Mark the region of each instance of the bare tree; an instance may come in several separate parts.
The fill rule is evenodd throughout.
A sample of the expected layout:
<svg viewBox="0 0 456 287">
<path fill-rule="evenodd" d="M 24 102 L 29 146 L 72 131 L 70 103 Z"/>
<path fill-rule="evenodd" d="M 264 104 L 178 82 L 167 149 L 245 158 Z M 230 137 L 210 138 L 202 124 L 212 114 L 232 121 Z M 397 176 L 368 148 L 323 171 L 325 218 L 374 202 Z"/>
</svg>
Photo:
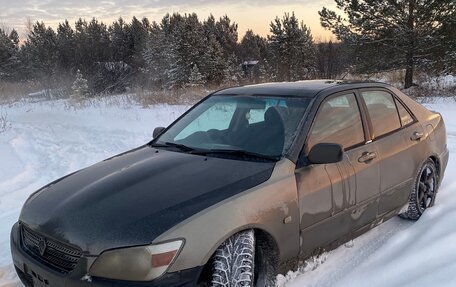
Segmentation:
<svg viewBox="0 0 456 287">
<path fill-rule="evenodd" d="M 24 22 L 25 27 L 25 31 L 26 35 L 30 35 L 33 31 L 34 21 L 30 18 L 32 17 L 27 17 L 25 23 Z"/>
</svg>

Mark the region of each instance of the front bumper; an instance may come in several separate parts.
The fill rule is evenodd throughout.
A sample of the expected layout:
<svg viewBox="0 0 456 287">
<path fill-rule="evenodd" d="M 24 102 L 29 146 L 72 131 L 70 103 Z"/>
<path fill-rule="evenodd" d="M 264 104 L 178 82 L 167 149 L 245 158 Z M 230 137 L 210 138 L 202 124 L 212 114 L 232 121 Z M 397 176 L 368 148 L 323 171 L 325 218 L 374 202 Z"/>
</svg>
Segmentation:
<svg viewBox="0 0 456 287">
<path fill-rule="evenodd" d="M 89 281 L 84 277 L 88 272 L 89 267 L 94 258 L 90 257 L 82 256 L 74 270 L 67 274 L 61 273 L 45 265 L 25 252 L 21 246 L 19 230 L 19 225 L 17 222 L 13 227 L 11 233 L 11 249 L 13 261 L 18 275 L 22 282 L 27 287 L 81 287 L 85 286 L 100 287 L 106 287 L 110 286 L 115 287 L 119 286 L 142 287 L 148 286 L 149 287 L 185 287 L 196 286 L 199 277 L 203 267 L 198 267 L 181 271 L 180 272 L 168 273 L 161 277 L 150 282 L 136 282 L 113 280 L 91 277 Z"/>
</svg>

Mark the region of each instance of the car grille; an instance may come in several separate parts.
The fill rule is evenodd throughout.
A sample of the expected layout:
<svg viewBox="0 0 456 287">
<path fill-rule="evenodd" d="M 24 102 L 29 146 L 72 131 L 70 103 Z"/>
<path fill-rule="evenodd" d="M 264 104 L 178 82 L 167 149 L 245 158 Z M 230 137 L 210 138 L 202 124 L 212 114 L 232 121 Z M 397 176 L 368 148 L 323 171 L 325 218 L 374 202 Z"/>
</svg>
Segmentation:
<svg viewBox="0 0 456 287">
<path fill-rule="evenodd" d="M 38 233 L 23 225 L 21 225 L 22 245 L 26 252 L 28 253 L 38 260 L 51 267 L 63 273 L 69 273 L 74 269 L 83 253 L 78 249 L 61 243 L 48 238 Z"/>
</svg>

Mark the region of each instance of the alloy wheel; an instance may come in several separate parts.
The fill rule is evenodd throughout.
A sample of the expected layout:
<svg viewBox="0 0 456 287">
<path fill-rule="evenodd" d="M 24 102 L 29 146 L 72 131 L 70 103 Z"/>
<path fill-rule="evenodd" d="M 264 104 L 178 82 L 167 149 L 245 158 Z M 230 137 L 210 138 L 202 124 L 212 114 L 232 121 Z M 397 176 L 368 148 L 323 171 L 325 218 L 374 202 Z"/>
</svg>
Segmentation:
<svg viewBox="0 0 456 287">
<path fill-rule="evenodd" d="M 417 188 L 417 196 L 416 198 L 417 202 L 417 206 L 419 207 L 421 214 L 424 210 L 433 205 L 435 199 L 436 189 L 436 178 L 435 169 L 427 165 L 422 171 L 420 177 Z"/>
</svg>

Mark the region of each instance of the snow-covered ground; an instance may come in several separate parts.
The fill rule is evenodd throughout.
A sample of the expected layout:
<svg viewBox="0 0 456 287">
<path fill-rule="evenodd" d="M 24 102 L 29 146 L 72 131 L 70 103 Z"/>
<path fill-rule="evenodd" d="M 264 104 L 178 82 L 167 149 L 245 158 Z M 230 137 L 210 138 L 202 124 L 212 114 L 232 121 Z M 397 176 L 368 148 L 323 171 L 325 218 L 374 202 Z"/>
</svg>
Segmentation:
<svg viewBox="0 0 456 287">
<path fill-rule="evenodd" d="M 44 185 L 64 175 L 95 163 L 106 158 L 146 143 L 151 139 L 153 129 L 158 126 L 166 126 L 185 111 L 189 107 L 183 106 L 172 106 L 164 105 L 156 106 L 152 109 L 145 109 L 121 100 L 95 103 L 88 107 L 75 109 L 70 107 L 66 100 L 16 104 L 9 106 L 0 106 L 0 115 L 5 115 L 11 126 L 6 132 L 0 133 L 0 287 L 21 286 L 13 270 L 9 248 L 9 234 L 11 226 L 17 219 L 22 205 L 30 193 Z"/>
<path fill-rule="evenodd" d="M 9 250 L 9 229 L 17 219 L 22 205 L 30 193 L 49 182 L 64 175 L 126 150 L 136 147 L 148 141 L 154 128 L 158 126 L 166 126 L 186 110 L 188 106 L 177 106 L 161 105 L 146 109 L 121 100 L 113 103 L 100 102 L 78 109 L 71 108 L 65 100 L 33 103 L 21 103 L 0 107 L 0 115 L 6 115 L 10 124 L 5 132 L 0 133 L 0 287 L 21 286 L 13 270 Z M 280 277 L 279 286 L 428 286 L 456 286 L 456 207 L 456 159 L 456 109 L 456 101 L 449 99 L 443 99 L 427 106 L 442 113 L 446 121 L 451 159 L 435 206 L 416 223 L 395 218 L 347 244 L 318 258 L 310 260 L 299 270 Z"/>
</svg>

